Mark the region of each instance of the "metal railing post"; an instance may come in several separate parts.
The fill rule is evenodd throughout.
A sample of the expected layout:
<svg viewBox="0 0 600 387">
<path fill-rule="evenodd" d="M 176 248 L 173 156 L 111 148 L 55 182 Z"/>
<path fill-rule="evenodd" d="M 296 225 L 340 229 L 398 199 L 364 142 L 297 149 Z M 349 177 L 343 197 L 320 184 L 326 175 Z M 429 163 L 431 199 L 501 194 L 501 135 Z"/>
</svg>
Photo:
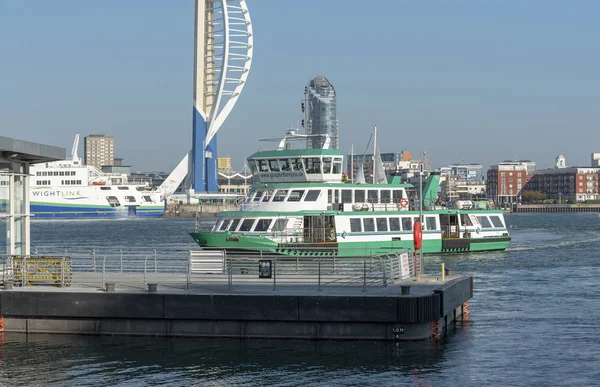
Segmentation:
<svg viewBox="0 0 600 387">
<path fill-rule="evenodd" d="M 144 277 L 143 275 L 144 282 L 143 284 L 144 288 L 146 287 L 147 283 L 146 278 L 147 268 L 147 264 L 148 256 L 145 256 L 144 263 Z"/>
<path fill-rule="evenodd" d="M 231 261 L 228 261 L 227 264 L 228 282 L 228 287 L 230 291 L 232 288 L 232 281 L 233 277 L 232 276 L 233 270 L 232 266 Z"/>
<path fill-rule="evenodd" d="M 21 282 L 23 287 L 27 285 L 27 258 L 25 257 L 23 257 L 21 267 Z"/>
<path fill-rule="evenodd" d="M 367 282 L 366 278 L 367 268 L 367 264 L 366 259 L 364 259 L 363 264 L 363 292 L 366 292 L 366 282 Z"/>
<path fill-rule="evenodd" d="M 120 272 L 122 275 L 123 271 L 123 256 L 122 249 L 119 249 L 120 255 Z"/>
<path fill-rule="evenodd" d="M 105 290 L 106 290 L 106 275 L 105 271 L 106 255 L 103 259 L 102 270 L 102 289 Z"/>
<path fill-rule="evenodd" d="M 318 262 L 318 291 L 321 291 L 321 260 L 319 257 Z"/>
<path fill-rule="evenodd" d="M 96 272 L 96 262 L 95 249 L 92 249 L 92 254 L 91 252 L 92 258 L 92 262 L 93 272 Z"/>
<path fill-rule="evenodd" d="M 387 287 L 387 282 L 386 269 L 386 265 L 387 265 L 386 261 L 382 259 L 381 262 L 382 262 L 383 272 L 383 286 L 386 287 Z"/>
<path fill-rule="evenodd" d="M 154 273 L 157 273 L 157 254 L 156 249 L 152 250 L 154 251 Z"/>
<path fill-rule="evenodd" d="M 192 256 L 192 255 L 191 251 L 187 251 L 189 252 L 188 259 L 187 272 L 186 285 L 186 289 L 188 289 L 190 288 L 191 274 Z"/>
<path fill-rule="evenodd" d="M 61 274 L 60 272 L 61 278 L 61 287 L 64 287 L 65 283 L 64 281 L 65 273 L 65 263 L 66 259 L 64 255 L 61 260 Z"/>
<path fill-rule="evenodd" d="M 277 289 L 276 288 L 277 268 L 277 264 L 276 266 L 277 259 L 275 258 L 274 258 L 273 263 L 273 290 Z M 261 254 L 262 256 L 262 251 Z"/>
</svg>

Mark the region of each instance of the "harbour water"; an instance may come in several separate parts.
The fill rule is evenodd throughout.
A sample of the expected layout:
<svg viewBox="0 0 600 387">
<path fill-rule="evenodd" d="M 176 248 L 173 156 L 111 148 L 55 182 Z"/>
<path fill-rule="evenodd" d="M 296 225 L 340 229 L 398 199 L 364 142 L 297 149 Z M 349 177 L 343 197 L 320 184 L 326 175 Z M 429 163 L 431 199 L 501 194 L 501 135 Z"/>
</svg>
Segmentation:
<svg viewBox="0 0 600 387">
<path fill-rule="evenodd" d="M 513 240 L 508 251 L 426 257 L 426 272 L 438 270 L 442 262 L 457 273 L 475 276 L 475 293 L 471 303 L 469 320 L 438 342 L 411 342 L 396 348 L 390 343 L 360 342 L 315 342 L 268 340 L 178 339 L 152 338 L 4 334 L 4 343 L 0 343 L 0 385 L 220 385 L 224 386 L 269 385 L 291 386 L 300 385 L 380 386 L 497 385 L 592 385 L 600 383 L 600 364 L 598 332 L 600 328 L 600 261 L 598 257 L 600 238 L 600 217 L 592 213 L 560 213 L 556 214 L 508 214 L 507 219 Z M 187 234 L 194 226 L 194 219 L 124 219 L 91 221 L 33 221 L 32 226 L 32 246 L 136 246 L 170 248 L 183 251 L 196 246 Z"/>
</svg>

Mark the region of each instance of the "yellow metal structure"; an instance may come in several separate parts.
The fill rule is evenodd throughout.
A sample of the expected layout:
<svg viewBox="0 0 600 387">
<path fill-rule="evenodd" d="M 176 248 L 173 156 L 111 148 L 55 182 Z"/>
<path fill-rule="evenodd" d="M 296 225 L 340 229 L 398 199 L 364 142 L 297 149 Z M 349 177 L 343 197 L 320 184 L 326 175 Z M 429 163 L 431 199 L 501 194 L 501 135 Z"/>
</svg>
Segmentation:
<svg viewBox="0 0 600 387">
<path fill-rule="evenodd" d="M 70 257 L 39 257 L 12 257 L 12 265 L 14 280 L 17 284 L 26 285 L 46 285 L 51 284 L 57 286 L 70 286 L 71 282 L 71 261 Z"/>
</svg>

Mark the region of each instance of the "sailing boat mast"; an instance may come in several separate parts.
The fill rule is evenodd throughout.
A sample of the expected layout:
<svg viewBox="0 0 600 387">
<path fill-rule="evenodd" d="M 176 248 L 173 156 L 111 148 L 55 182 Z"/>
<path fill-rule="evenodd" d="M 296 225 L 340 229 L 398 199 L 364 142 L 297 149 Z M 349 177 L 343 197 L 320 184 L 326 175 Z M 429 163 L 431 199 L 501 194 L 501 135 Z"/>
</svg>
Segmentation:
<svg viewBox="0 0 600 387">
<path fill-rule="evenodd" d="M 350 180 L 352 184 L 354 181 L 354 147 L 352 143 L 351 150 L 351 155 L 350 172 L 349 170 L 350 176 Z"/>
<path fill-rule="evenodd" d="M 377 159 L 376 161 L 377 153 L 377 128 L 375 124 L 374 128 L 373 137 L 374 142 L 373 159 L 373 182 L 375 185 L 375 180 L 377 175 L 376 173 Z"/>
</svg>

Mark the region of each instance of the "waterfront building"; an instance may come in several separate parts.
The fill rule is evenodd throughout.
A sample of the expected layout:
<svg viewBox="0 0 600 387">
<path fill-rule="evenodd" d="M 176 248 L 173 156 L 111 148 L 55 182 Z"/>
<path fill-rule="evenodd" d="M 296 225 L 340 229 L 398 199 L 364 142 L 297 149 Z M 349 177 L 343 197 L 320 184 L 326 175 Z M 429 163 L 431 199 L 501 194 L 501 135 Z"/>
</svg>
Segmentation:
<svg viewBox="0 0 600 387">
<path fill-rule="evenodd" d="M 440 169 L 441 174 L 440 179 L 440 195 L 448 200 L 452 201 L 461 198 L 481 197 L 486 195 L 486 185 L 483 173 L 483 166 L 480 164 L 469 163 L 467 164 L 454 164 Z"/>
<path fill-rule="evenodd" d="M 303 112 L 305 113 L 305 120 L 306 134 L 310 135 L 319 134 L 328 134 L 330 138 L 330 149 L 339 149 L 339 136 L 336 105 L 336 92 L 334 87 L 327 78 L 321 76 L 317 76 L 309 82 L 305 89 L 305 101 L 302 105 Z M 313 148 L 318 149 L 322 148 L 325 140 L 323 137 L 309 137 L 307 141 L 308 148 Z"/>
<path fill-rule="evenodd" d="M 517 203 L 520 197 L 521 192 L 529 180 L 535 170 L 535 162 L 528 160 L 520 161 L 504 161 L 490 167 L 487 172 L 486 190 L 488 197 L 492 199 L 499 205 L 509 205 L 513 203 Z"/>
<path fill-rule="evenodd" d="M 232 170 L 231 163 L 231 158 L 229 157 L 219 157 L 217 160 L 217 164 L 218 172 L 226 173 L 231 171 Z"/>
<path fill-rule="evenodd" d="M 110 166 L 114 165 L 114 136 L 107 136 L 103 134 L 92 134 L 85 137 L 84 142 L 84 164 L 94 166 L 100 169 L 103 166 Z"/>
<path fill-rule="evenodd" d="M 562 154 L 559 154 L 556 159 L 555 168 L 536 170 L 524 189 L 530 191 L 534 191 L 544 193 L 548 199 L 555 199 L 560 202 L 569 200 L 577 202 L 584 202 L 587 200 L 600 200 L 598 177 L 600 166 L 594 166 L 594 154 L 592 154 L 592 167 L 567 167 L 566 160 Z"/>
<path fill-rule="evenodd" d="M 219 193 L 224 194 L 233 194 L 246 196 L 252 183 L 252 176 L 246 169 L 240 172 L 230 171 L 227 173 L 221 172 L 218 174 L 219 180 Z"/>
</svg>

